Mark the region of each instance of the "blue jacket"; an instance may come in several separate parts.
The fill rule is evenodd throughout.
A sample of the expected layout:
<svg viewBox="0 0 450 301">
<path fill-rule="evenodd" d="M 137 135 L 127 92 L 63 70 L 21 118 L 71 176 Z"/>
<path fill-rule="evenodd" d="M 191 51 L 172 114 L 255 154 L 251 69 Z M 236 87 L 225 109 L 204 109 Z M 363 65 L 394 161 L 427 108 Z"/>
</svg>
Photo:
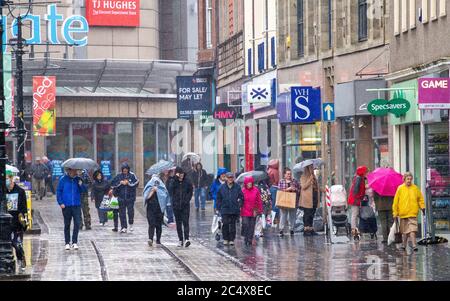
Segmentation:
<svg viewBox="0 0 450 301">
<path fill-rule="evenodd" d="M 230 189 L 227 183 L 221 185 L 218 191 L 217 196 L 217 201 L 216 206 L 219 211 L 221 215 L 228 214 L 240 215 L 240 209 L 244 198 L 241 187 L 238 184 L 234 183 Z"/>
<path fill-rule="evenodd" d="M 138 186 L 139 182 L 135 174 L 131 172 L 129 167 L 125 162 L 122 166 L 121 171 L 124 169 L 128 169 L 128 174 L 124 175 L 123 173 L 118 174 L 112 181 L 111 186 L 114 188 L 113 193 L 117 197 L 119 201 L 136 201 L 136 190 Z M 121 181 L 127 179 L 129 183 L 128 185 L 124 185 L 120 184 Z"/>
<path fill-rule="evenodd" d="M 216 179 L 214 180 L 209 189 L 209 196 L 212 200 L 216 201 L 217 195 L 217 193 L 219 189 L 222 184 L 219 179 L 220 176 L 228 172 L 226 168 L 219 168 Z"/>
<path fill-rule="evenodd" d="M 67 207 L 81 206 L 80 196 L 82 192 L 86 192 L 88 190 L 84 184 L 79 185 L 79 181 L 81 181 L 81 178 L 77 176 L 73 178 L 69 177 L 68 175 L 64 175 L 59 181 L 57 189 L 57 201 L 59 205 L 63 205 L 63 204 Z"/>
</svg>

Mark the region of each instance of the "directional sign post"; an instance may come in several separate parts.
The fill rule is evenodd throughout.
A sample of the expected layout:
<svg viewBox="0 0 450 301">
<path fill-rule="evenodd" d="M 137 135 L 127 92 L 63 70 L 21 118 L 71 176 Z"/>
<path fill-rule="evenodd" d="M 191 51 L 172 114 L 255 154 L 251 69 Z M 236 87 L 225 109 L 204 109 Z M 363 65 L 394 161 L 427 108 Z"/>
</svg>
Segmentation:
<svg viewBox="0 0 450 301">
<path fill-rule="evenodd" d="M 326 122 L 334 122 L 335 120 L 335 114 L 334 103 L 323 103 L 323 121 Z"/>
</svg>

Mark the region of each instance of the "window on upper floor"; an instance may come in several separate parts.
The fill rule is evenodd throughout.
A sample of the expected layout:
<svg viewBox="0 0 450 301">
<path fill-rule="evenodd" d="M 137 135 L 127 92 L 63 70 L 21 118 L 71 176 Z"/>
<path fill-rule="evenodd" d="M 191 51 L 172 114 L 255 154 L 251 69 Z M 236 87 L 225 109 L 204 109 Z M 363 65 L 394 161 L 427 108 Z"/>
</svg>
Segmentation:
<svg viewBox="0 0 450 301">
<path fill-rule="evenodd" d="M 205 0 L 205 7 L 206 19 L 205 17 L 206 23 L 206 35 L 205 39 L 206 43 L 206 48 L 208 49 L 212 48 L 212 0 Z"/>
<path fill-rule="evenodd" d="M 367 4 L 367 0 L 358 0 L 358 40 L 361 41 L 367 40 L 368 34 L 368 23 L 367 12 L 368 8 Z"/>
<path fill-rule="evenodd" d="M 298 56 L 300 57 L 304 56 L 304 0 L 297 0 L 297 24 L 298 44 Z"/>
</svg>

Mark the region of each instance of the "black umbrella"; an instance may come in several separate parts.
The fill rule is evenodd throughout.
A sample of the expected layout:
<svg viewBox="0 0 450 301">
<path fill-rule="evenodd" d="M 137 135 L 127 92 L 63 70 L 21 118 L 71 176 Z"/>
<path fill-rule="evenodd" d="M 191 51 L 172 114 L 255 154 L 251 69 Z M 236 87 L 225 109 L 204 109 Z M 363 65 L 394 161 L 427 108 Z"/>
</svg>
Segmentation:
<svg viewBox="0 0 450 301">
<path fill-rule="evenodd" d="M 96 162 L 91 159 L 85 158 L 73 158 L 66 160 L 62 165 L 63 168 L 67 168 L 81 170 L 85 169 L 88 170 L 94 170 L 99 168 L 99 166 Z"/>
<path fill-rule="evenodd" d="M 236 178 L 236 183 L 241 184 L 245 183 L 244 182 L 245 177 L 252 176 L 255 182 L 256 183 L 257 183 L 264 180 L 268 180 L 269 178 L 268 174 L 264 171 L 248 171 L 250 172 L 245 172 L 239 175 L 237 179 Z"/>
<path fill-rule="evenodd" d="M 169 161 L 164 160 L 160 160 L 159 162 L 151 166 L 146 172 L 147 175 L 159 174 L 168 170 L 174 167 L 174 163 Z"/>
</svg>

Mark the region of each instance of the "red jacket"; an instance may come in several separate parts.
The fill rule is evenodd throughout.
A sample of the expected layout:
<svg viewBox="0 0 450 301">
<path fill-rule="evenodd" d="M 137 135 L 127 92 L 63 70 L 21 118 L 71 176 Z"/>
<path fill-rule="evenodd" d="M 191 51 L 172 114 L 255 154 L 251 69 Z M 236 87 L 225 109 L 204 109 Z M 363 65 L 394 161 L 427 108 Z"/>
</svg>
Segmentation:
<svg viewBox="0 0 450 301">
<path fill-rule="evenodd" d="M 365 179 L 366 181 L 365 175 L 368 170 L 366 166 L 361 166 L 357 168 L 356 176 L 354 178 L 352 182 L 348 199 L 348 204 L 352 206 L 360 206 L 363 199 L 366 194 Z"/>
<path fill-rule="evenodd" d="M 268 174 L 270 179 L 270 185 L 277 186 L 280 180 L 279 169 L 279 160 L 277 159 L 272 159 L 269 163 L 267 171 Z"/>
<path fill-rule="evenodd" d="M 256 211 L 256 214 L 262 214 L 263 210 L 262 202 L 260 193 L 259 189 L 254 186 L 254 182 L 253 177 L 249 176 L 244 179 L 244 187 L 242 191 L 244 195 L 244 199 L 243 204 L 241 210 L 241 217 L 254 217 L 254 211 Z M 253 183 L 252 189 L 248 189 L 247 186 L 248 183 Z"/>
</svg>

